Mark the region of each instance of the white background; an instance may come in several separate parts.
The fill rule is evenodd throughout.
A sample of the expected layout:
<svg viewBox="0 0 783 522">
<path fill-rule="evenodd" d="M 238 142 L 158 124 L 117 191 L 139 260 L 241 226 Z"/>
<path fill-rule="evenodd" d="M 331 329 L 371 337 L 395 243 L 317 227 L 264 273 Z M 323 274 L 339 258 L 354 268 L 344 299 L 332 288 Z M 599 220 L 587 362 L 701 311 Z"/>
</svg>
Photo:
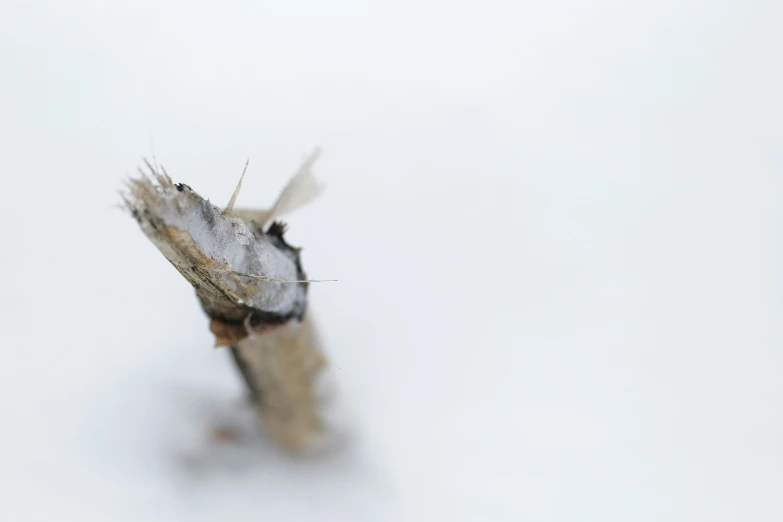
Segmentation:
<svg viewBox="0 0 783 522">
<path fill-rule="evenodd" d="M 783 355 L 783 233 L 781 3 L 770 0 L 698 1 L 400 2 L 120 2 L 3 0 L 0 10 L 0 130 L 2 270 L 0 396 L 0 520 L 251 520 L 778 521 L 783 519 Z M 221 448 L 204 442 L 213 425 L 241 420 L 240 384 L 226 354 L 212 349 L 207 323 L 191 289 L 116 205 L 121 184 L 152 151 L 172 176 L 223 206 L 248 156 L 252 161 L 238 205 L 267 206 L 306 153 L 317 144 L 325 149 L 315 173 L 329 185 L 323 198 L 290 218 L 290 242 L 303 247 L 309 277 L 340 280 L 311 286 L 311 301 L 357 434 L 351 449 L 315 462 L 294 462 L 257 439 Z"/>
</svg>

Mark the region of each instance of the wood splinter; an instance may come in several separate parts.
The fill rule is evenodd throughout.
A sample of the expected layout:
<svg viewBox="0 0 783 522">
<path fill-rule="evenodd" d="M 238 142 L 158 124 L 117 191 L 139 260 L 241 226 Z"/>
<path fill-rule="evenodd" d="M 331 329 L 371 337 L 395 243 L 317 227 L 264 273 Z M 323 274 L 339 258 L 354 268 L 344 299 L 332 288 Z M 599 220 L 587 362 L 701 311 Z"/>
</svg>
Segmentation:
<svg viewBox="0 0 783 522">
<path fill-rule="evenodd" d="M 301 265 L 300 251 L 284 241 L 285 225 L 276 218 L 303 206 L 323 190 L 310 171 L 319 153 L 317 149 L 307 159 L 282 192 L 271 210 L 238 209 L 234 206 L 247 165 L 227 206 L 222 210 L 200 196 L 187 185 L 173 182 L 164 169 L 148 162 L 138 178 L 129 180 L 127 191 L 122 194 L 124 204 L 150 240 L 194 288 L 204 310 L 210 318 L 216 346 L 228 346 L 266 429 L 283 448 L 297 453 L 322 447 L 329 434 L 321 413 L 321 398 L 316 391 L 316 384 L 327 363 L 307 310 L 308 281 Z"/>
</svg>

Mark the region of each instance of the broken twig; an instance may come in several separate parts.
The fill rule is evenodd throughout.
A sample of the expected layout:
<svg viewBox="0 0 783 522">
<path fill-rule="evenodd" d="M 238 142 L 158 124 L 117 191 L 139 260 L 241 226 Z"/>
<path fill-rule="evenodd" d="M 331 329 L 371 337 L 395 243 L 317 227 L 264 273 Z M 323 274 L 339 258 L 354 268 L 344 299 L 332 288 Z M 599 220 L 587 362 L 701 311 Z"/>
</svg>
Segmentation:
<svg viewBox="0 0 783 522">
<path fill-rule="evenodd" d="M 326 362 L 307 311 L 308 280 L 302 268 L 299 249 L 290 246 L 284 239 L 285 225 L 275 220 L 281 215 L 300 207 L 316 196 L 323 189 L 312 176 L 311 167 L 319 155 L 316 149 L 293 177 L 269 211 L 234 208 L 247 168 L 247 163 L 228 205 L 222 210 L 200 196 L 187 185 L 173 182 L 164 169 L 148 162 L 138 178 L 130 180 L 122 201 L 146 235 L 194 288 L 203 308 L 211 320 L 210 328 L 215 335 L 215 346 L 228 346 L 268 431 L 286 449 L 300 451 L 312 448 L 325 434 L 324 424 L 319 415 L 319 399 L 315 392 L 315 383 Z"/>
</svg>

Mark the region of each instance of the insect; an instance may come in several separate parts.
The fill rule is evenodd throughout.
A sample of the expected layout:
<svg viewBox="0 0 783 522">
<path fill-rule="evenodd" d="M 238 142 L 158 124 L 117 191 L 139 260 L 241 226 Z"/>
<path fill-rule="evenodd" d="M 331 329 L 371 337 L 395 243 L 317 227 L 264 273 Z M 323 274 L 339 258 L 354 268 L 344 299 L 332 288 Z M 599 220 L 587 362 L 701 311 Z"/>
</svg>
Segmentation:
<svg viewBox="0 0 783 522">
<path fill-rule="evenodd" d="M 164 169 L 155 163 L 145 162 L 146 170 L 139 169 L 139 176 L 130 180 L 122 196 L 124 206 L 137 221 L 141 229 L 164 256 L 194 288 L 202 307 L 210 319 L 210 329 L 215 336 L 215 345 L 228 348 L 241 374 L 264 427 L 279 445 L 292 452 L 302 452 L 318 448 L 327 437 L 328 429 L 320 413 L 321 399 L 315 385 L 328 364 L 306 306 L 309 281 L 302 267 L 299 250 L 284 240 L 285 226 L 278 218 L 308 203 L 323 190 L 310 171 L 319 154 L 317 148 L 305 161 L 280 194 L 272 208 L 267 210 L 234 208 L 247 167 L 247 163 L 228 205 L 221 209 L 203 198 L 187 185 L 174 182 Z"/>
</svg>

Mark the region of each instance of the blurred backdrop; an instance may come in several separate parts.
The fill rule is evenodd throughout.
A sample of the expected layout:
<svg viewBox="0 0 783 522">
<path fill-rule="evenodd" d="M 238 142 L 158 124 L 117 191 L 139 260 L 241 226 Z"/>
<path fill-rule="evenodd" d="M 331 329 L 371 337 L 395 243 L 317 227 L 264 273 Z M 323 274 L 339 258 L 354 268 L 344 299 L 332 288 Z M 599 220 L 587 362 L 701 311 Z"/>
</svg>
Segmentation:
<svg viewBox="0 0 783 522">
<path fill-rule="evenodd" d="M 0 7 L 0 155 L 2 162 L 2 328 L 0 472 L 2 520 L 311 520 L 770 521 L 783 519 L 782 370 L 783 212 L 780 2 L 757 0 L 700 1 L 398 2 L 313 1 L 129 2 L 5 0 Z M 248 157 L 251 163 L 237 205 L 268 206 L 307 152 L 319 144 L 325 151 L 314 172 L 328 187 L 321 199 L 289 218 L 289 242 L 301 246 L 308 276 L 340 282 L 311 285 L 310 296 L 354 435 L 350 449 L 309 463 L 281 456 L 261 439 L 215 446 L 205 438 L 210 427 L 224 422 L 253 424 L 242 404 L 240 383 L 226 353 L 212 348 L 212 338 L 192 290 L 116 205 L 122 182 L 153 154 L 174 178 L 224 206 Z"/>
</svg>

